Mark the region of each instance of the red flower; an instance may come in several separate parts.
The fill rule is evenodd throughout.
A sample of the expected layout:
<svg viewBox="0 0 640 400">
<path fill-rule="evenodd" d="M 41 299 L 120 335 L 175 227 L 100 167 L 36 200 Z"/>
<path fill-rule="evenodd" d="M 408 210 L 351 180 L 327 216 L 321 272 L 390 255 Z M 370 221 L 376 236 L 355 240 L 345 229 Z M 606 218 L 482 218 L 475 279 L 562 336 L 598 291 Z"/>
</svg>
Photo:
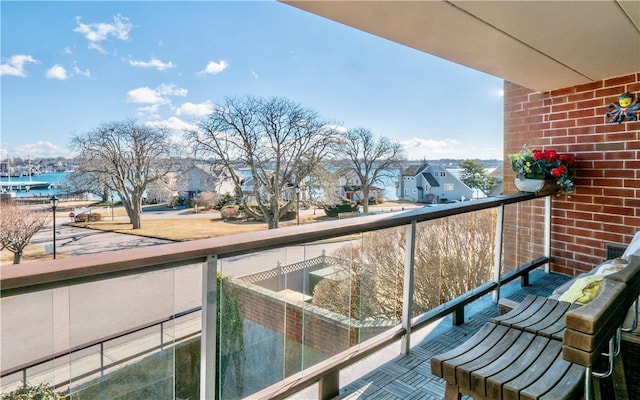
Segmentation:
<svg viewBox="0 0 640 400">
<path fill-rule="evenodd" d="M 562 164 L 568 165 L 572 167 L 575 167 L 575 156 L 572 154 L 563 154 L 559 155 L 559 160 L 560 160 Z"/>
<path fill-rule="evenodd" d="M 551 173 L 554 177 L 560 177 L 567 171 L 567 167 L 564 165 L 560 165 L 552 170 Z"/>
<path fill-rule="evenodd" d="M 557 158 L 557 154 L 555 150 L 548 150 L 543 153 L 546 162 L 552 162 L 556 160 Z"/>
<path fill-rule="evenodd" d="M 544 158 L 543 152 L 542 151 L 538 149 L 536 149 L 532 150 L 532 152 L 534 161 L 538 161 Z"/>
</svg>

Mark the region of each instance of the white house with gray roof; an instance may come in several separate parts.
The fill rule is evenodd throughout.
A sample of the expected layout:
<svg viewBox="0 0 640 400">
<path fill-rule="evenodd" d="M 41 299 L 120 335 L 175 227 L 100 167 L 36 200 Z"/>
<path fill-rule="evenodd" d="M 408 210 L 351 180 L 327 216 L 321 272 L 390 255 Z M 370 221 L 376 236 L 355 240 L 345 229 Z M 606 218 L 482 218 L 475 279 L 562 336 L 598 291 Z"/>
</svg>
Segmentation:
<svg viewBox="0 0 640 400">
<path fill-rule="evenodd" d="M 411 166 L 403 170 L 398 189 L 398 198 L 413 202 L 433 204 L 442 203 L 447 203 L 453 201 L 462 201 L 471 199 L 473 195 L 473 190 L 463 183 L 454 175 L 444 168 L 438 165 L 432 165 L 425 164 L 419 165 Z"/>
</svg>

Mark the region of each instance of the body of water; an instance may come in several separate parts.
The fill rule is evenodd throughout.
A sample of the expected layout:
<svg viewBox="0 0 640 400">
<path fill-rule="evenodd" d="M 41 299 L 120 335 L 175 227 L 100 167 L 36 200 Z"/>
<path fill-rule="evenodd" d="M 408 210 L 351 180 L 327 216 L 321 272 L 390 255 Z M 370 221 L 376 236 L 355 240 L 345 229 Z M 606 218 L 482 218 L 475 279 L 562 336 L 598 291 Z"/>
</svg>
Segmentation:
<svg viewBox="0 0 640 400">
<path fill-rule="evenodd" d="M 4 177 L 0 178 L 0 182 L 13 184 L 23 186 L 28 185 L 30 181 L 37 182 L 45 182 L 49 183 L 49 188 L 33 189 L 28 191 L 24 190 L 18 191 L 14 190 L 16 197 L 46 197 L 48 198 L 54 195 L 58 196 L 67 195 L 69 191 L 67 177 L 68 173 L 64 172 L 58 173 L 49 173 L 30 177 L 14 177 L 8 178 Z"/>
</svg>

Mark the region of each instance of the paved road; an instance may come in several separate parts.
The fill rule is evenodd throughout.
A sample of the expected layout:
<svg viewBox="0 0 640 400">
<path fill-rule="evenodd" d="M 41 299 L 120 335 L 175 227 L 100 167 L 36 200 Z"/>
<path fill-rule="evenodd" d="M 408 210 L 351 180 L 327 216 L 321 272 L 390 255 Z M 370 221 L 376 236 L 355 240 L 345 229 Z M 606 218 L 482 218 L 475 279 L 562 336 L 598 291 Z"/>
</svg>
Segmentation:
<svg viewBox="0 0 640 400">
<path fill-rule="evenodd" d="M 69 220 L 64 213 L 57 213 L 56 224 L 56 252 L 71 255 L 77 255 L 97 253 L 170 243 L 172 241 L 161 239 L 151 238 L 133 235 L 80 228 L 65 225 Z M 170 208 L 156 209 L 143 212 L 142 219 L 193 218 L 202 218 L 203 214 L 196 214 L 186 209 L 174 209 Z M 50 218 L 47 225 L 31 239 L 31 243 L 41 245 L 45 247 L 52 245 L 53 240 L 52 223 Z M 116 219 L 128 219 L 128 217 L 116 217 Z M 108 207 L 103 214 L 108 215 Z"/>
</svg>

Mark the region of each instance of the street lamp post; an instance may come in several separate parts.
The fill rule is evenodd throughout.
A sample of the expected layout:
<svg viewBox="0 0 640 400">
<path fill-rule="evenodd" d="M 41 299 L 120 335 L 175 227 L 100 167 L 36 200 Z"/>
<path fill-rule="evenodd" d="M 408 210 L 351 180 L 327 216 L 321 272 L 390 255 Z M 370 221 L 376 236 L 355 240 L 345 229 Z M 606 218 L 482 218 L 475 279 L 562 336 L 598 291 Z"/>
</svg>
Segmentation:
<svg viewBox="0 0 640 400">
<path fill-rule="evenodd" d="M 112 222 L 114 219 L 114 197 L 112 193 L 111 195 L 111 212 Z"/>
<path fill-rule="evenodd" d="M 49 200 L 52 207 L 53 213 L 53 259 L 56 259 L 56 209 L 58 205 L 59 201 L 59 200 L 54 194 Z"/>
<path fill-rule="evenodd" d="M 296 183 L 295 190 L 297 202 L 296 212 L 297 216 L 297 225 L 301 224 L 300 223 L 300 214 L 299 210 L 300 202 L 300 186 L 297 184 Z"/>
</svg>

